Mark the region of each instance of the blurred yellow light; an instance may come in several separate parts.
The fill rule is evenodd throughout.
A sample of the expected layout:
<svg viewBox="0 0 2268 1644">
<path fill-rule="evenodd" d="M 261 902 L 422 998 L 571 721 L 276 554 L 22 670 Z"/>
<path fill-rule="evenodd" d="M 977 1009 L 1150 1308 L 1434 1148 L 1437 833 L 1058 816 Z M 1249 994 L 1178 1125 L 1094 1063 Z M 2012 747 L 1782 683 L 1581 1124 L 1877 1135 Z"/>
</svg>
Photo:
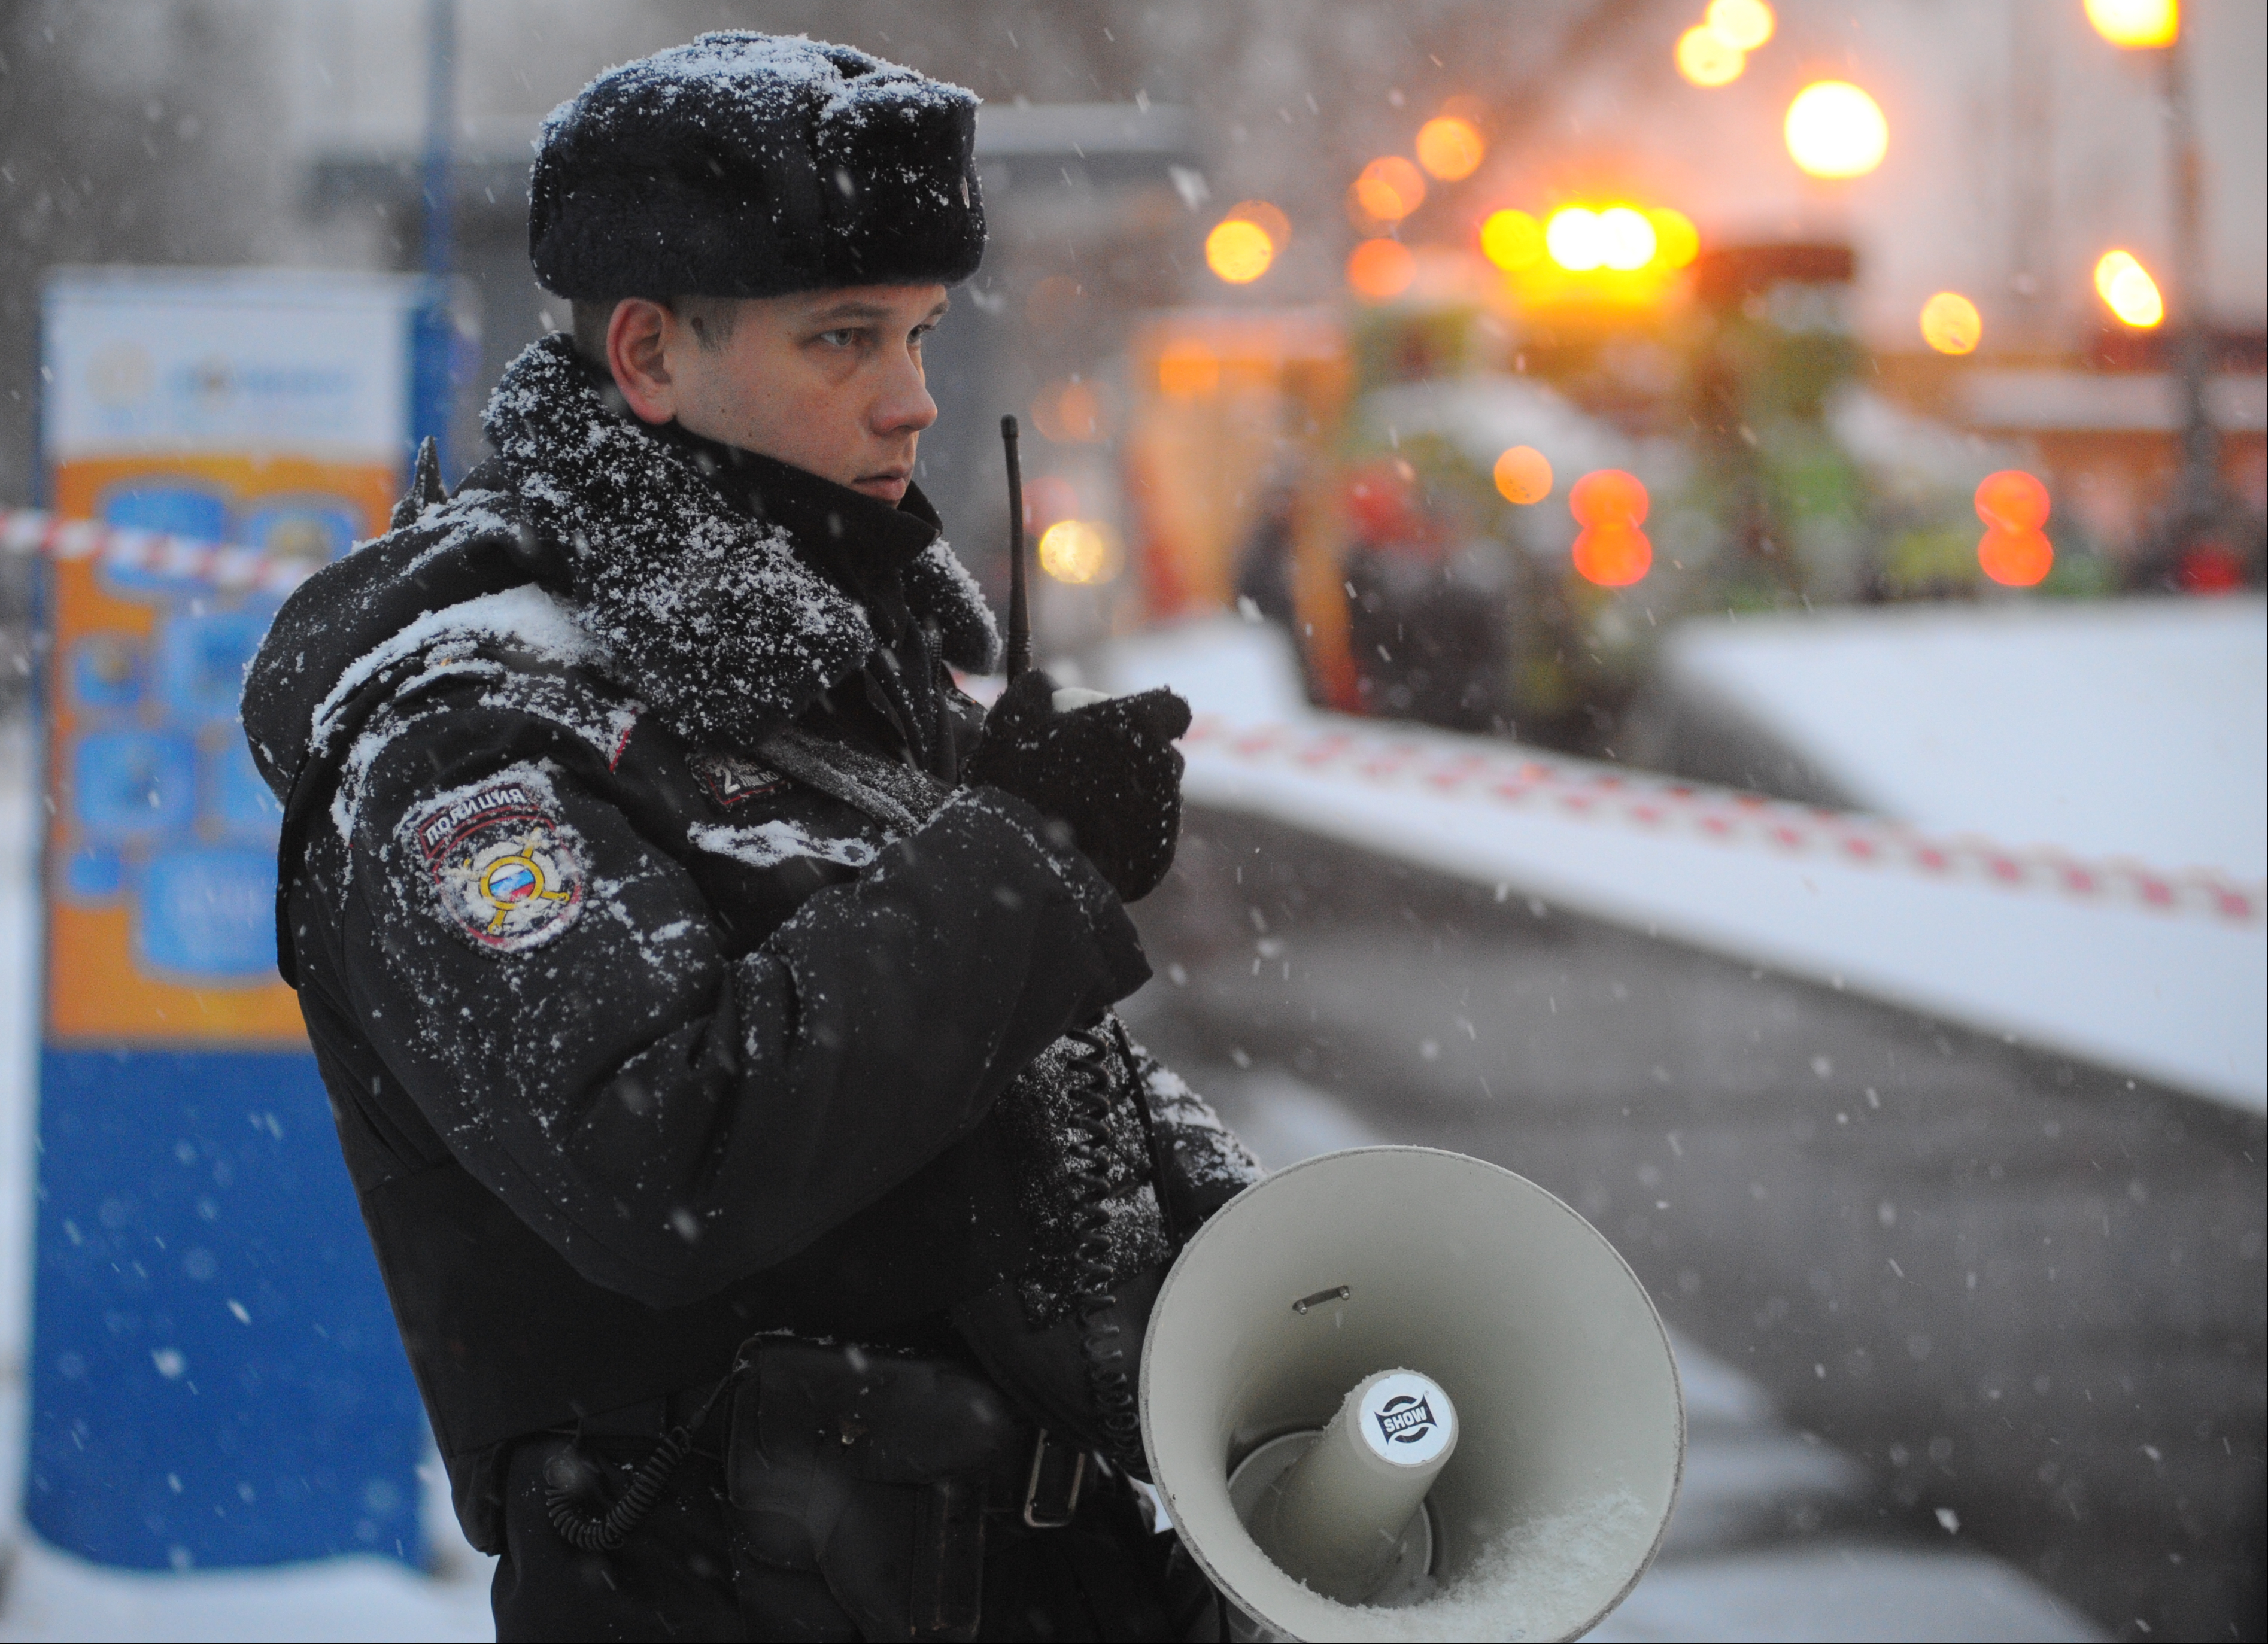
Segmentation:
<svg viewBox="0 0 2268 1644">
<path fill-rule="evenodd" d="M 2161 293 L 2148 273 L 2130 252 L 2115 248 L 2099 260 L 2095 270 L 2095 283 L 2099 295 L 2122 323 L 2138 329 L 2153 328 L 2163 321 L 2165 312 Z"/>
<path fill-rule="evenodd" d="M 1424 178 L 1414 165 L 1399 156 L 1386 156 L 1372 161 L 1363 170 L 1353 187 L 1355 198 L 1361 209 L 1381 223 L 1397 222 L 1417 209 L 1425 198 L 1426 187 Z"/>
<path fill-rule="evenodd" d="M 1929 347 L 1940 353 L 1954 356 L 1966 355 L 1975 349 L 1981 339 L 1982 318 L 1973 303 L 1961 294 L 1948 290 L 1935 293 L 1925 304 L 1918 317 L 1921 332 Z"/>
<path fill-rule="evenodd" d="M 1702 87 L 1719 87 L 1738 78 L 1745 68 L 1745 54 L 1707 25 L 1697 25 L 1684 31 L 1675 47 L 1675 57 L 1679 71 L 1689 82 Z"/>
<path fill-rule="evenodd" d="M 1274 260 L 1275 248 L 1265 229 L 1250 220 L 1233 218 L 1217 224 L 1208 235 L 1204 249 L 1208 268 L 1219 277 L 1232 284 L 1249 283 L 1265 273 Z"/>
<path fill-rule="evenodd" d="M 1689 266 L 1697 254 L 1699 245 L 1697 231 L 1691 220 L 1673 208 L 1655 208 L 1646 214 L 1653 227 L 1657 244 L 1656 259 L 1664 268 L 1675 269 Z"/>
<path fill-rule="evenodd" d="M 1772 38 L 1777 22 L 1771 7 L 1763 0 L 1711 0 L 1705 14 L 1705 26 L 1720 39 L 1743 53 L 1755 52 Z"/>
<path fill-rule="evenodd" d="M 1394 240 L 1381 238 L 1367 239 L 1359 244 L 1351 253 L 1345 268 L 1348 283 L 1359 295 L 1373 301 L 1384 300 L 1399 295 L 1413 283 L 1417 273 L 1415 257 L 1409 248 Z"/>
<path fill-rule="evenodd" d="M 1653 224 L 1641 212 L 1626 206 L 1616 206 L 1602 212 L 1598 217 L 1602 262 L 1609 268 L 1627 271 L 1643 268 L 1655 257 L 1658 239 Z"/>
<path fill-rule="evenodd" d="M 1596 268 L 1605 261 L 1606 250 L 1599 214 L 1582 207 L 1568 207 L 1552 214 L 1545 228 L 1545 244 L 1552 262 L 1569 271 L 1580 272 Z"/>
<path fill-rule="evenodd" d="M 1812 176 L 1829 179 L 1852 178 L 1870 172 L 1880 165 L 1887 150 L 1889 128 L 1879 106 L 1864 90 L 1846 81 L 1822 81 L 1805 87 L 1792 102 L 1784 124 L 1788 150 L 1800 168 Z"/>
<path fill-rule="evenodd" d="M 1531 215 L 1518 209 L 1502 209 L 1491 214 L 1482 224 L 1481 244 L 1484 253 L 1492 264 L 1508 272 L 1532 266 L 1546 253 L 1543 228 Z"/>
<path fill-rule="evenodd" d="M 1514 504 L 1534 504 L 1550 495 L 1553 482 L 1552 470 L 1548 459 L 1532 446 L 1514 446 L 1502 452 L 1492 467 L 1492 478 L 1498 491 Z"/>
<path fill-rule="evenodd" d="M 1093 584 L 1111 580 L 1120 569 L 1119 557 L 1110 533 L 1095 523 L 1074 519 L 1061 519 L 1048 527 L 1038 541 L 1038 560 L 1042 570 L 1057 580 L 1071 584 Z"/>
<path fill-rule="evenodd" d="M 2179 33 L 2178 0 L 2085 0 L 2085 12 L 2098 33 L 2109 42 L 2122 48 L 2161 48 L 2172 45 Z"/>
<path fill-rule="evenodd" d="M 1415 144 L 1419 164 L 1435 178 L 1447 181 L 1461 180 L 1477 169 L 1485 153 L 1485 143 L 1479 130 L 1468 120 L 1452 115 L 1443 115 L 1427 121 L 1419 128 Z"/>
</svg>

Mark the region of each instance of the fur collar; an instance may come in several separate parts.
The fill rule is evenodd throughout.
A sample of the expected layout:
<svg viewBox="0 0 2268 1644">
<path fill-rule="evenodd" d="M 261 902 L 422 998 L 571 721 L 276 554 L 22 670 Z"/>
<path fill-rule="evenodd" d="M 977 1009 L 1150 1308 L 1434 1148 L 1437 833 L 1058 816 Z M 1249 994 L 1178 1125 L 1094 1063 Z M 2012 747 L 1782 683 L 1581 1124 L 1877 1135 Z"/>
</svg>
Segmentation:
<svg viewBox="0 0 2268 1644">
<path fill-rule="evenodd" d="M 534 534 L 563 555 L 571 615 L 610 652 L 615 669 L 673 728 L 696 744 L 750 745 L 862 665 L 878 640 L 861 606 L 803 561 L 779 525 L 753 520 L 733 509 L 682 449 L 652 437 L 610 406 L 563 334 L 535 341 L 504 371 L 484 422 Z M 980 591 L 941 539 L 926 546 L 903 572 L 908 603 L 916 618 L 937 624 L 946 659 L 964 669 L 989 671 L 998 654 L 999 638 Z"/>
</svg>

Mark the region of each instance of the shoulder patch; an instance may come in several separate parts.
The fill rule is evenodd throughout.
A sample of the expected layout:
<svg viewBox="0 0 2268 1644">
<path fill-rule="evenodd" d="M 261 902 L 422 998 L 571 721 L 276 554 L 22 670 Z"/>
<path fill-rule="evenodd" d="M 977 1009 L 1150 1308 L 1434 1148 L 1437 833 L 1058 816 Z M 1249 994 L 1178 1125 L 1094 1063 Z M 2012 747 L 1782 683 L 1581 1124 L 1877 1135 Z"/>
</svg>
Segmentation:
<svg viewBox="0 0 2268 1644">
<path fill-rule="evenodd" d="M 789 784 L 785 776 L 762 765 L 738 756 L 711 752 L 696 753 L 690 761 L 691 769 L 705 792 L 719 806 L 728 810 L 749 799 L 783 789 Z"/>
<path fill-rule="evenodd" d="M 500 952 L 515 951 L 545 943 L 574 921 L 585 901 L 585 871 L 570 830 L 544 786 L 526 779 L 506 777 L 438 797 L 411 815 L 408 826 L 432 883 L 441 918 L 481 946 Z"/>
</svg>

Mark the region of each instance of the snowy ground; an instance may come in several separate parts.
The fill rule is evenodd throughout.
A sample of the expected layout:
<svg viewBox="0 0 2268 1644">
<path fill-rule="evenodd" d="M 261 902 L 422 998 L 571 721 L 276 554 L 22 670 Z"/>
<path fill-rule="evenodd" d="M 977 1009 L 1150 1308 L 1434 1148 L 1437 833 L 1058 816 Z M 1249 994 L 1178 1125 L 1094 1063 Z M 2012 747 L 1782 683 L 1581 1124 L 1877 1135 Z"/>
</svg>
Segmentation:
<svg viewBox="0 0 2268 1644">
<path fill-rule="evenodd" d="M 2268 884 L 2263 884 L 2261 742 L 2240 751 L 2215 719 L 2141 792 L 2135 774 L 2149 751 L 2148 716 L 2057 719 L 2037 701 L 2024 705 L 2042 751 L 2028 764 L 2009 749 L 1970 750 L 1942 723 L 1939 742 L 1964 751 L 1933 765 L 1924 733 L 1861 735 L 1867 782 L 1916 810 L 1912 818 L 1828 814 L 1471 738 L 1314 713 L 1296 697 L 1279 635 L 1230 619 L 1125 640 L 1098 661 L 1095 681 L 1116 690 L 1170 680 L 1201 715 L 1187 748 L 1191 801 L 1244 811 L 1588 914 L 2196 1092 L 2254 1112 L 2268 1111 Z M 2188 649 L 2223 658 L 2208 674 L 2232 723 L 2259 730 L 2258 641 L 2209 627 Z M 2122 652 L 2117 628 L 2092 636 L 2119 680 L 2169 671 L 2183 648 L 2154 626 L 2139 622 Z M 1810 674 L 1830 670 L 1806 650 L 1806 668 L 1773 675 L 1772 701 L 1804 701 Z M 1977 645 L 1944 648 L 1970 660 L 1956 694 L 1985 694 Z M 1802 734 L 1831 748 L 1832 712 Z M 2077 823 L 2100 808 L 2116 823 L 2089 833 Z M 2008 823 L 2010 837 L 1986 836 L 1987 822 Z M 2072 825 L 2070 840 L 2042 833 L 2054 823 Z"/>
</svg>

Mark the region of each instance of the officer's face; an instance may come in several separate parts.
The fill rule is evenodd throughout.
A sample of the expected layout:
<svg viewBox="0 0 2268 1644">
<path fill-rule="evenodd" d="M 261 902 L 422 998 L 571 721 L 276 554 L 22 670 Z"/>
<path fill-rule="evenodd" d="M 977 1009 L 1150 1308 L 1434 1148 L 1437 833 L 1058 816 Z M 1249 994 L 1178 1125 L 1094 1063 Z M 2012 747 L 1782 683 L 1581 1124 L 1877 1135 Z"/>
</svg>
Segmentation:
<svg viewBox="0 0 2268 1644">
<path fill-rule="evenodd" d="M 675 420 L 694 434 L 784 461 L 893 504 L 902 497 L 912 475 L 918 436 L 939 415 L 924 385 L 921 341 L 948 307 L 943 285 L 848 287 L 776 298 L 688 303 L 679 312 L 637 298 L 618 304 L 608 329 L 608 359 L 617 383 L 634 413 L 651 423 Z"/>
</svg>

